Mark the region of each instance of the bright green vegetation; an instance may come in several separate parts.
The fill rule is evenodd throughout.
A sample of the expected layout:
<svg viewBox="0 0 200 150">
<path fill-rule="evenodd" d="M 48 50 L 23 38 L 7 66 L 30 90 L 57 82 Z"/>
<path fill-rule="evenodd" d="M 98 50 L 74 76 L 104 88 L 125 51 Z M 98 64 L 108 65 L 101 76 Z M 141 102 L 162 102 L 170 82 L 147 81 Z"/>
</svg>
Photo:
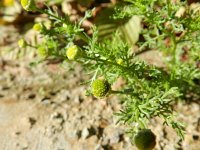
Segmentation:
<svg viewBox="0 0 200 150">
<path fill-rule="evenodd" d="M 119 121 L 130 126 L 128 130 L 131 136 L 134 136 L 138 128 L 147 128 L 150 119 L 157 116 L 163 119 L 163 124 L 168 125 L 175 129 L 180 137 L 183 138 L 184 132 L 184 126 L 176 118 L 176 113 L 173 109 L 172 105 L 181 99 L 199 99 L 200 95 L 200 85 L 196 84 L 200 81 L 200 70 L 197 65 L 200 61 L 200 13 L 188 6 L 186 2 L 177 1 L 176 4 L 169 0 L 123 0 L 112 6 L 103 10 L 101 15 L 97 18 L 92 28 L 92 35 L 88 35 L 82 27 L 82 23 L 87 19 L 92 17 L 92 11 L 86 11 L 85 17 L 74 23 L 70 21 L 69 16 L 59 16 L 49 8 L 44 10 L 37 9 L 37 11 L 48 15 L 52 23 L 49 30 L 43 24 L 40 33 L 46 41 L 40 45 L 34 45 L 36 48 L 44 44 L 48 51 L 47 59 L 59 59 L 63 62 L 72 63 L 69 59 L 81 64 L 84 66 L 86 72 L 92 74 L 92 79 L 85 83 L 94 83 L 97 78 L 102 77 L 112 85 L 118 78 L 122 78 L 127 84 L 119 91 L 112 91 L 111 94 L 119 94 L 119 98 L 122 102 L 123 108 L 120 112 L 116 113 L 119 117 Z M 145 51 L 156 50 L 163 54 L 164 67 L 160 67 L 148 64 L 136 57 Z M 71 48 L 69 53 L 70 57 L 66 53 L 66 49 L 72 44 L 78 45 L 80 50 L 85 54 L 75 60 L 76 53 L 71 54 L 71 50 L 79 50 L 75 47 Z M 107 93 L 108 87 L 106 84 L 106 90 L 102 89 L 102 92 L 96 92 L 96 87 L 92 84 L 93 88 L 89 91 L 99 98 Z M 135 31 L 135 16 L 139 16 L 139 23 L 142 28 Z M 185 8 L 183 13 L 177 13 L 181 8 Z M 108 17 L 102 13 L 112 14 Z M 102 83 L 97 83 L 98 87 Z M 81 43 L 80 45 L 74 43 Z"/>
</svg>

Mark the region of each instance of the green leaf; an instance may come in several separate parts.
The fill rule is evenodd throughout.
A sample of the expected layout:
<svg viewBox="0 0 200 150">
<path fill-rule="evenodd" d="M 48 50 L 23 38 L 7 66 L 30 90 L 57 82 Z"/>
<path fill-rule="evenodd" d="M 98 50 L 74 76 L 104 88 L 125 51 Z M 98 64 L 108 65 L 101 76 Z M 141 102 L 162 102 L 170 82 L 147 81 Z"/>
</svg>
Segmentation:
<svg viewBox="0 0 200 150">
<path fill-rule="evenodd" d="M 115 33 L 118 31 L 120 38 L 131 45 L 133 45 L 137 42 L 139 38 L 139 34 L 141 30 L 141 28 L 140 24 L 141 20 L 140 17 L 136 16 L 133 16 L 129 18 L 117 19 L 115 19 L 112 17 L 115 13 L 114 7 L 110 7 L 102 10 L 95 19 L 94 22 L 96 25 L 99 32 L 99 39 L 112 38 L 114 32 Z"/>
</svg>

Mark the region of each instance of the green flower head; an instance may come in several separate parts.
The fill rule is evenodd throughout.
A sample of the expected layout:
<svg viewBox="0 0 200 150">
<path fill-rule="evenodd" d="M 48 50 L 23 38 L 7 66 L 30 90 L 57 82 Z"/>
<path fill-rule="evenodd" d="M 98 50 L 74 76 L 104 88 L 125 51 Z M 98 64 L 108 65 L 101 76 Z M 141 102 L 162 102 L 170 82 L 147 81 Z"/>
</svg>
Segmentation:
<svg viewBox="0 0 200 150">
<path fill-rule="evenodd" d="M 76 60 L 76 59 L 81 57 L 83 54 L 83 53 L 79 48 L 78 46 L 74 45 L 70 45 L 67 49 L 66 54 L 69 60 Z"/>
<path fill-rule="evenodd" d="M 136 145 L 139 150 L 151 150 L 155 147 L 156 143 L 156 137 L 153 132 L 149 129 L 144 129 L 140 130 L 134 138 L 134 141 Z"/>
<path fill-rule="evenodd" d="M 123 63 L 123 59 L 119 58 L 118 60 L 117 58 L 117 64 L 122 65 Z"/>
<path fill-rule="evenodd" d="M 33 25 L 33 30 L 37 31 L 41 31 L 42 27 L 41 23 L 37 23 Z"/>
<path fill-rule="evenodd" d="M 27 45 L 26 41 L 24 39 L 20 39 L 19 41 L 18 39 L 18 46 L 21 48 L 25 48 Z"/>
<path fill-rule="evenodd" d="M 92 93 L 95 97 L 100 98 L 101 98 L 107 95 L 110 90 L 110 85 L 107 80 L 99 79 L 94 80 L 92 83 L 92 87 L 91 85 L 92 89 Z"/>
<path fill-rule="evenodd" d="M 48 52 L 46 48 L 42 46 L 43 47 L 39 47 L 37 50 L 37 53 L 39 57 L 44 58 L 46 58 L 48 56 Z"/>
</svg>

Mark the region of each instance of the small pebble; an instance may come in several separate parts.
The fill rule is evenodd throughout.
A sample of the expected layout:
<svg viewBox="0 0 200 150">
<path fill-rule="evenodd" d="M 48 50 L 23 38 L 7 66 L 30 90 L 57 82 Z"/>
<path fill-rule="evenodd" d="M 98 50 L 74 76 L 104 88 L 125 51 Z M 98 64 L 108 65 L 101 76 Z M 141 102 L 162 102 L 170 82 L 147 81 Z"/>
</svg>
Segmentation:
<svg viewBox="0 0 200 150">
<path fill-rule="evenodd" d="M 81 135 L 83 139 L 86 139 L 89 135 L 89 130 L 86 128 L 85 127 L 82 131 L 82 134 Z"/>
</svg>

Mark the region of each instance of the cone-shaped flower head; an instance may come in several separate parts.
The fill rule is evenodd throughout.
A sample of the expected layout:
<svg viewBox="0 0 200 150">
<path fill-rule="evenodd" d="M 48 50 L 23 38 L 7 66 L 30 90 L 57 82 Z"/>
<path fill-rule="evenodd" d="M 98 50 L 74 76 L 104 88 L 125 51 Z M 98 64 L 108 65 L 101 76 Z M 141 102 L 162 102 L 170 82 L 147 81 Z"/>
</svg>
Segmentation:
<svg viewBox="0 0 200 150">
<path fill-rule="evenodd" d="M 21 48 L 25 48 L 27 45 L 26 41 L 22 38 L 23 39 L 18 40 L 18 46 Z"/>
<path fill-rule="evenodd" d="M 41 31 L 42 28 L 42 24 L 41 23 L 37 23 L 33 25 L 33 30 L 37 31 Z"/>
<path fill-rule="evenodd" d="M 79 48 L 78 46 L 74 45 L 70 45 L 67 49 L 66 54 L 69 60 L 74 60 L 78 58 L 82 57 L 83 53 Z"/>
<path fill-rule="evenodd" d="M 100 98 L 101 98 L 107 95 L 110 90 L 110 83 L 109 85 L 108 81 L 101 79 L 97 79 L 92 82 L 92 87 L 91 85 L 92 89 L 92 93 L 95 97 Z"/>
<path fill-rule="evenodd" d="M 37 50 L 37 53 L 39 57 L 44 59 L 45 58 L 48 56 L 48 52 L 46 48 L 42 46 L 43 47 L 39 47 Z"/>
<path fill-rule="evenodd" d="M 144 129 L 140 130 L 134 138 L 134 141 L 136 145 L 139 150 L 151 150 L 155 147 L 156 143 L 156 137 L 153 132 L 149 129 Z"/>
</svg>

